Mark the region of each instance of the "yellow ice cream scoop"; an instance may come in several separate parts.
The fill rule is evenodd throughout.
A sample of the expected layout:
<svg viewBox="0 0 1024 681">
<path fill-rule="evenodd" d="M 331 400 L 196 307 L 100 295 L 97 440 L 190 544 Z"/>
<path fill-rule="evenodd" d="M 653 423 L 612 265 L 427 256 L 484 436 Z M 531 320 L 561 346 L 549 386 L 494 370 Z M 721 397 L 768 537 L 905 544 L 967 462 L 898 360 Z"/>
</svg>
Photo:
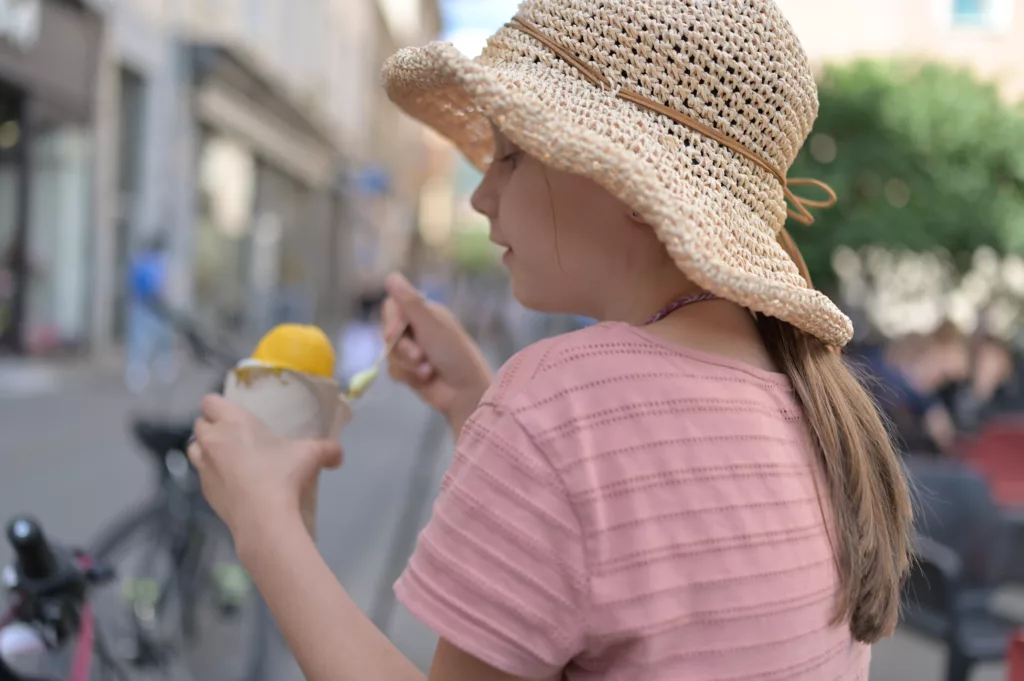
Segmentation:
<svg viewBox="0 0 1024 681">
<path fill-rule="evenodd" d="M 283 324 L 275 327 L 262 338 L 252 355 L 252 360 L 268 367 L 330 378 L 334 376 L 336 357 L 332 344 L 326 334 L 317 326 L 293 324 Z"/>
</svg>

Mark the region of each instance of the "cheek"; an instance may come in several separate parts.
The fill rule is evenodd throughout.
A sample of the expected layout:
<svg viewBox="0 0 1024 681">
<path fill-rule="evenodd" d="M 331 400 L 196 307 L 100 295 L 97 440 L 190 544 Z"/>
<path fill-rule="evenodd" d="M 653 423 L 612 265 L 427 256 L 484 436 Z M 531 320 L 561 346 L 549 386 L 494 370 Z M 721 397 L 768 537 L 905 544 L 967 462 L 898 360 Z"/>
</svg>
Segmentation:
<svg viewBox="0 0 1024 681">
<path fill-rule="evenodd" d="M 635 261 L 636 241 L 629 238 L 628 228 L 611 218 L 616 208 L 608 203 L 580 201 L 572 205 L 558 205 L 557 245 L 562 267 L 574 279 L 587 286 L 616 277 Z"/>
<path fill-rule="evenodd" d="M 531 168 L 522 168 L 510 176 L 504 187 L 500 198 L 498 216 L 498 224 L 502 237 L 513 249 L 516 253 L 524 256 L 530 253 L 541 253 L 554 248 L 554 227 L 552 220 L 551 208 L 543 176 L 531 171 Z"/>
</svg>

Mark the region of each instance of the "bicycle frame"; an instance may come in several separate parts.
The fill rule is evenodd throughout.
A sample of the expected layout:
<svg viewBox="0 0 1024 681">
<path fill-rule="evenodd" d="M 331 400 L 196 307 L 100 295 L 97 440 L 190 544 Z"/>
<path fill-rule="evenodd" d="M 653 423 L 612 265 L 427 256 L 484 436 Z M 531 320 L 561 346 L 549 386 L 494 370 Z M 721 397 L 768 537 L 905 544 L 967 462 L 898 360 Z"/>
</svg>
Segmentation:
<svg viewBox="0 0 1024 681">
<path fill-rule="evenodd" d="M 15 546 L 20 560 L 4 574 L 9 590 L 15 594 L 17 599 L 6 616 L 0 619 L 0 633 L 7 632 L 14 626 L 22 626 L 32 654 L 38 657 L 64 644 L 70 634 L 74 642 L 74 652 L 67 681 L 90 681 L 95 654 L 98 650 L 93 612 L 88 596 L 89 586 L 105 581 L 109 577 L 103 569 L 97 570 L 91 558 L 81 553 L 75 554 L 73 558 L 54 558 L 60 554 L 53 551 L 39 533 L 40 542 L 36 547 L 36 554 L 53 558 L 54 573 L 39 577 L 26 575 L 21 564 L 27 554 Z M 0 655 L 0 681 L 55 681 L 51 678 L 20 675 L 11 668 L 9 662 Z"/>
<path fill-rule="evenodd" d="M 182 608 L 182 623 L 185 635 L 190 637 L 194 631 L 196 585 L 203 573 L 203 559 L 207 541 L 207 531 L 202 522 L 214 514 L 200 493 L 197 474 L 182 453 L 181 457 L 166 456 L 160 469 L 158 484 L 161 496 L 159 517 L 156 523 L 156 531 L 163 539 L 152 546 L 152 553 L 167 550 L 171 560 L 169 579 L 175 581 L 174 587 L 181 598 Z M 158 601 L 154 605 L 159 613 L 167 604 L 167 597 L 171 594 L 170 584 L 160 584 Z M 145 633 L 137 616 L 135 622 L 136 633 L 145 639 Z M 153 559 L 153 554 L 145 559 Z"/>
</svg>

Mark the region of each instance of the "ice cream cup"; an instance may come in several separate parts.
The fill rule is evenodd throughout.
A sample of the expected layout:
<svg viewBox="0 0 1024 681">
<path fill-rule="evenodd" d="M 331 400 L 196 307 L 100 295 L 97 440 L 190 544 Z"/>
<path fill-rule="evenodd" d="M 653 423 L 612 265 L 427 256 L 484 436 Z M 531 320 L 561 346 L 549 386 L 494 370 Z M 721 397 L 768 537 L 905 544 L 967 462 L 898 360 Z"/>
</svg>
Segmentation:
<svg viewBox="0 0 1024 681">
<path fill-rule="evenodd" d="M 254 360 L 245 360 L 229 372 L 225 385 L 224 395 L 227 400 L 245 408 L 261 419 L 275 434 L 288 439 L 338 439 L 343 429 L 352 420 L 352 408 L 340 393 L 338 383 L 331 378 L 276 368 Z M 314 538 L 317 501 L 316 485 L 302 503 L 302 513 L 305 524 Z"/>
</svg>

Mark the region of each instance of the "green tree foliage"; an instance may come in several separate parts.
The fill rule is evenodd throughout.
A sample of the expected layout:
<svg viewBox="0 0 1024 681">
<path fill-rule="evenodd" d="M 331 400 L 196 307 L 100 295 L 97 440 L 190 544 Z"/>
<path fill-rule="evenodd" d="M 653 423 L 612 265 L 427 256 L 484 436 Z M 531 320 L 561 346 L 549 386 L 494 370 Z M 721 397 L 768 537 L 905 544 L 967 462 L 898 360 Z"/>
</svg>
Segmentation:
<svg viewBox="0 0 1024 681">
<path fill-rule="evenodd" d="M 1000 251 L 1024 251 L 1024 108 L 1004 103 L 993 84 L 980 82 L 968 71 L 933 63 L 861 61 L 828 68 L 819 84 L 820 114 L 814 130 L 789 175 L 822 179 L 834 188 L 840 201 L 833 209 L 814 211 L 817 222 L 809 227 L 790 223 L 790 230 L 803 252 L 816 284 L 828 290 L 836 280 L 829 260 L 839 244 L 857 248 L 870 244 L 921 251 L 944 248 L 963 264 L 977 247 L 988 244 Z M 811 197 L 817 189 L 797 187 L 798 193 Z"/>
</svg>

